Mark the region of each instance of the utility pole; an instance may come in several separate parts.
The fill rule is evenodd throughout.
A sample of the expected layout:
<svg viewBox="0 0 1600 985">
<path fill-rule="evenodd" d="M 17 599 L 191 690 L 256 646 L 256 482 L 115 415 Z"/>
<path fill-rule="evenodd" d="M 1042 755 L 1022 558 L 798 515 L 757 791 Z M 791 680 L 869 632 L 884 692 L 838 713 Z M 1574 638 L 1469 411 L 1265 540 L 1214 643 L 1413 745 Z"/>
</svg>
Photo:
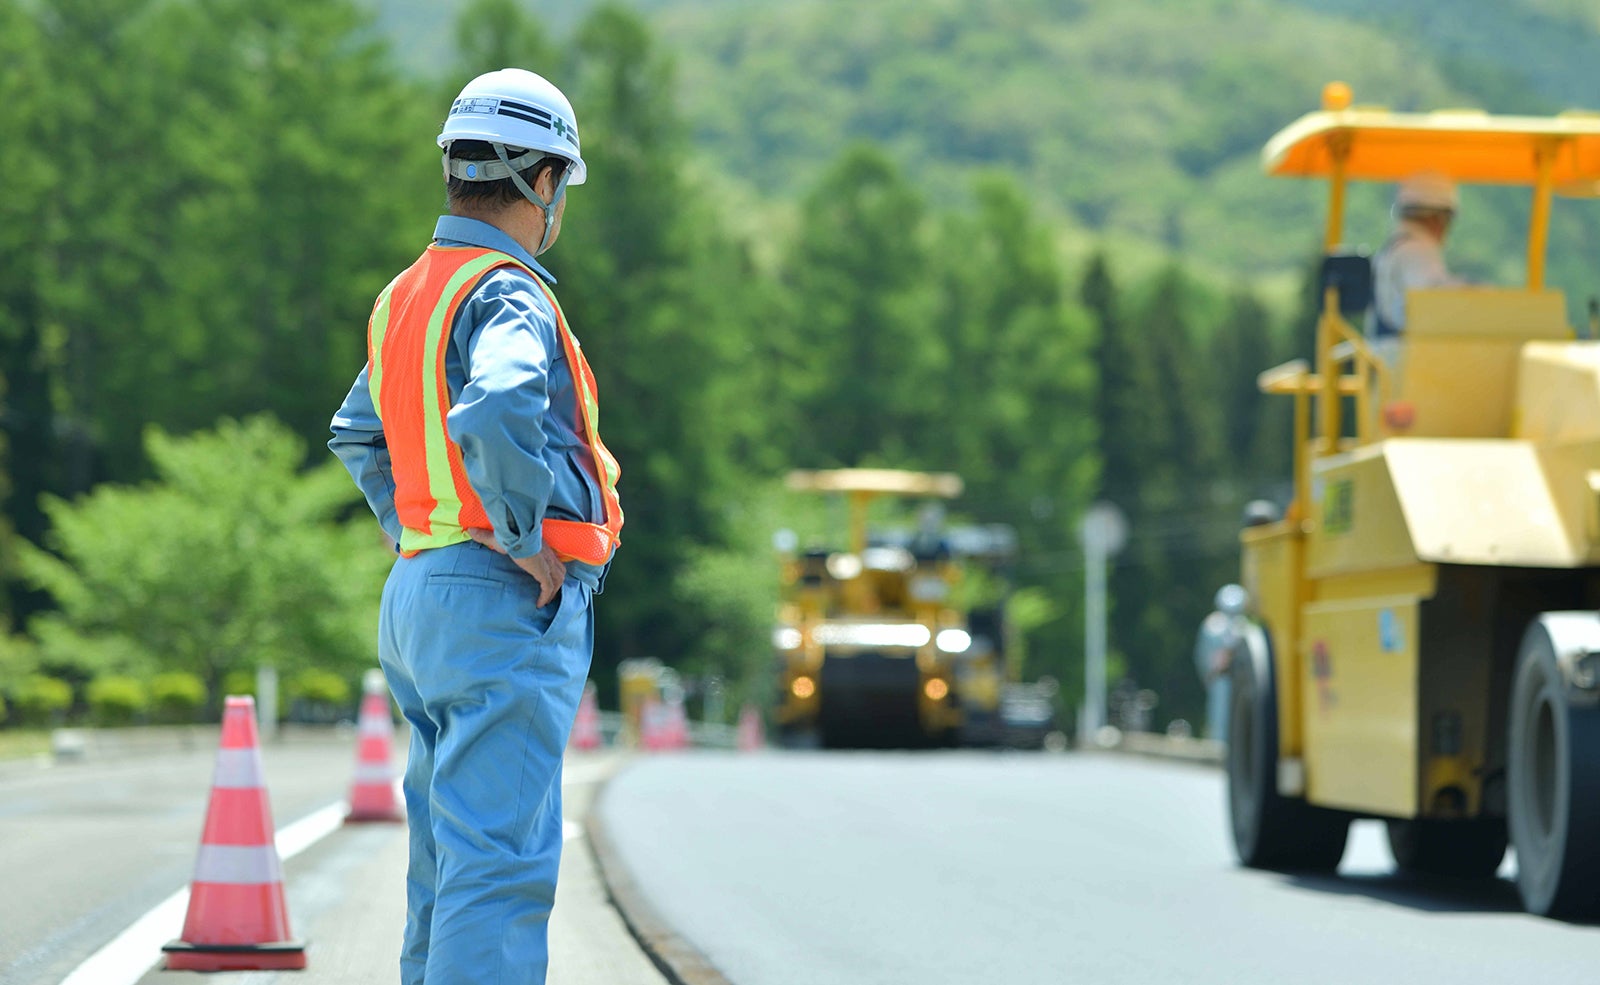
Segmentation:
<svg viewBox="0 0 1600 985">
<path fill-rule="evenodd" d="M 1080 746 L 1092 745 L 1099 730 L 1105 724 L 1107 636 L 1107 571 L 1109 558 L 1121 551 L 1126 539 L 1127 525 L 1122 512 L 1110 502 L 1100 501 L 1090 506 L 1080 523 L 1079 534 L 1085 557 L 1085 697 L 1079 720 Z"/>
</svg>

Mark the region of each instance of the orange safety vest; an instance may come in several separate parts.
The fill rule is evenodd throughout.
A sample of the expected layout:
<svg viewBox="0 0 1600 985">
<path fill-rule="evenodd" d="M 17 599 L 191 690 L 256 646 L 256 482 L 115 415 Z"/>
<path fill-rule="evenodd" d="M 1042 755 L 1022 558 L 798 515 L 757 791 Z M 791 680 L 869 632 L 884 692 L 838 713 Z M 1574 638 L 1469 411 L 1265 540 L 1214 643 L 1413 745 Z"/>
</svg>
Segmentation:
<svg viewBox="0 0 1600 985">
<path fill-rule="evenodd" d="M 468 482 L 459 445 L 450 439 L 445 422 L 452 403 L 445 373 L 446 353 L 457 312 L 486 274 L 499 267 L 514 266 L 527 272 L 550 302 L 579 397 L 579 413 L 598 476 L 605 512 L 603 524 L 545 518 L 541 531 L 543 542 L 565 560 L 605 565 L 619 543 L 623 517 L 617 490 L 620 467 L 600 439 L 597 385 L 592 372 L 552 292 L 532 270 L 511 255 L 489 249 L 432 246 L 380 294 L 368 324 L 369 388 L 388 443 L 395 484 L 395 501 L 402 532 L 400 550 L 404 556 L 469 540 L 468 529 L 493 530 L 480 499 Z"/>
</svg>

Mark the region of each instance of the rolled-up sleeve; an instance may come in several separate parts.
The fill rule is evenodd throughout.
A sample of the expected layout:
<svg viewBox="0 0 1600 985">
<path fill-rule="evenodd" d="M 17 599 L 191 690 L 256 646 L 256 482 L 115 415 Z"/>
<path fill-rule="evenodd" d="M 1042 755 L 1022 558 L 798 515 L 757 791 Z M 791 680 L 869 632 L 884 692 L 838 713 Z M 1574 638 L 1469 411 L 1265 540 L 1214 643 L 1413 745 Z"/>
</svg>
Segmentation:
<svg viewBox="0 0 1600 985">
<path fill-rule="evenodd" d="M 463 307 L 453 336 L 465 375 L 464 385 L 446 419 L 450 437 L 460 447 L 468 481 L 481 500 L 499 542 L 512 557 L 529 557 L 542 549 L 541 526 L 551 498 L 554 476 L 544 460 L 546 437 L 542 424 L 549 407 L 548 378 L 557 329 L 553 317 L 533 286 L 502 275 L 493 275 Z"/>
<path fill-rule="evenodd" d="M 382 424 L 372 402 L 369 384 L 369 367 L 364 366 L 330 425 L 333 436 L 328 446 L 344 465 L 365 497 L 369 506 L 387 535 L 398 544 L 402 531 L 395 504 L 395 489 L 390 458 Z"/>
</svg>

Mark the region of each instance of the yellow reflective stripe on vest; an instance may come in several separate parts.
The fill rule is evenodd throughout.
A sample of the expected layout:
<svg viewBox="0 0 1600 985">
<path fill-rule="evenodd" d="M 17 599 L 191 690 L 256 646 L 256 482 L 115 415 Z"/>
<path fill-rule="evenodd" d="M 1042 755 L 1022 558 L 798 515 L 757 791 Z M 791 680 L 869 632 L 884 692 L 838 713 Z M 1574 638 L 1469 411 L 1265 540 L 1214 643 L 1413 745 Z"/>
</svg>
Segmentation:
<svg viewBox="0 0 1600 985">
<path fill-rule="evenodd" d="M 582 371 L 584 367 L 570 366 L 575 385 L 583 404 L 583 415 L 589 449 L 601 472 L 600 477 L 604 491 L 614 491 L 620 478 L 620 466 L 601 442 L 599 436 L 599 408 L 595 393 Z M 573 335 L 560 303 L 548 286 L 536 278 L 536 282 L 552 306 L 557 317 L 558 332 L 571 341 L 574 350 L 581 350 L 581 345 Z"/>
<path fill-rule="evenodd" d="M 405 553 L 462 542 L 469 539 L 459 521 L 462 505 L 457 496 L 450 468 L 444 406 L 447 400 L 439 362 L 450 325 L 446 323 L 453 309 L 452 302 L 462 290 L 486 272 L 504 263 L 503 257 L 488 255 L 468 261 L 452 275 L 429 317 L 422 346 L 421 399 L 424 424 L 424 448 L 430 498 L 434 499 L 427 532 L 403 526 L 400 547 Z M 383 375 L 383 344 L 389 325 L 393 282 L 379 297 L 370 322 L 369 387 L 379 419 L 384 418 L 380 394 Z"/>
<path fill-rule="evenodd" d="M 436 503 L 430 519 L 433 532 L 426 546 L 440 546 L 439 535 L 448 532 L 447 544 L 469 539 L 460 524 L 461 503 L 458 499 L 451 470 L 444 407 L 449 398 L 439 361 L 443 354 L 445 336 L 452 328 L 445 322 L 452 307 L 451 302 L 465 286 L 502 262 L 497 256 L 487 255 L 465 263 L 449 280 L 436 307 L 430 315 L 423 355 L 423 380 L 426 393 L 435 398 L 424 402 L 426 460 L 430 491 Z"/>
<path fill-rule="evenodd" d="M 570 370 L 582 404 L 586 442 L 598 474 L 595 479 L 600 482 L 603 516 L 600 524 L 588 524 L 603 533 L 610 552 L 618 545 L 622 518 L 620 503 L 616 490 L 620 477 L 620 466 L 601 440 L 599 429 L 599 409 L 593 373 L 554 293 L 542 280 L 536 277 L 535 281 L 553 308 L 564 348 L 569 354 Z"/>
<path fill-rule="evenodd" d="M 375 305 L 369 324 L 369 391 L 375 412 L 381 421 L 383 413 L 380 396 L 383 367 L 381 355 L 383 341 L 388 329 L 390 314 L 390 304 L 394 281 L 383 291 Z"/>
</svg>

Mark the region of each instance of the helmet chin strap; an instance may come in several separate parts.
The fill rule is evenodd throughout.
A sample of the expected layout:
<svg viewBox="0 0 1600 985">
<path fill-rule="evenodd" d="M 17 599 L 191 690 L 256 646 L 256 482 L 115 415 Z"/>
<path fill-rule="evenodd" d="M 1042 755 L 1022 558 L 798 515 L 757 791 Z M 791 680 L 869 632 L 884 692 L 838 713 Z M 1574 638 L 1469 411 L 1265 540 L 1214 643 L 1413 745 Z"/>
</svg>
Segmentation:
<svg viewBox="0 0 1600 985">
<path fill-rule="evenodd" d="M 518 171 L 512 168 L 503 144 L 497 142 L 492 144 L 498 158 L 510 171 L 510 176 L 514 184 L 529 201 L 540 208 L 544 216 L 545 226 L 543 235 L 537 249 L 533 251 L 536 257 L 549 249 L 556 216 L 556 207 L 564 198 L 568 180 L 573 170 L 570 165 L 564 168 L 553 195 L 548 202 L 541 198 L 526 182 Z"/>
</svg>

